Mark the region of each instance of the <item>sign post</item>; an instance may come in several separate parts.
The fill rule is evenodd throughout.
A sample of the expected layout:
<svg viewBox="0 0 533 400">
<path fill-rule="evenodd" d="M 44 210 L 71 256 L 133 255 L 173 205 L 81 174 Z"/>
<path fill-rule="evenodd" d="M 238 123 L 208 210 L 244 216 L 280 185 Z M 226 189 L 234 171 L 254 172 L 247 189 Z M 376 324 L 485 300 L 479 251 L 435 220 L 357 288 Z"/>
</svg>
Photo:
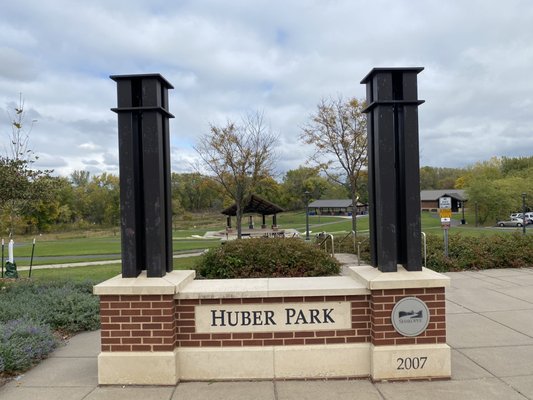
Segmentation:
<svg viewBox="0 0 533 400">
<path fill-rule="evenodd" d="M 451 225 L 451 219 L 452 211 L 451 209 L 452 205 L 451 201 L 451 197 L 444 196 L 444 197 L 439 198 L 439 213 L 441 221 L 441 226 L 444 231 L 444 253 L 445 257 L 448 257 L 448 231 Z"/>
</svg>

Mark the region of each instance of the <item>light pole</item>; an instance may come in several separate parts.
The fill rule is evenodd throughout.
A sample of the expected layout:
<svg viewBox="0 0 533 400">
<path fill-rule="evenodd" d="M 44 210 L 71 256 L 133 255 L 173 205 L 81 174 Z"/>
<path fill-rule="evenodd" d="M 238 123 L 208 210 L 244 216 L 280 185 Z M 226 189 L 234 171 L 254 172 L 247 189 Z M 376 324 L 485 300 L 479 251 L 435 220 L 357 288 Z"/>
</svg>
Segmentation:
<svg viewBox="0 0 533 400">
<path fill-rule="evenodd" d="M 309 204 L 310 192 L 306 190 L 304 193 L 305 197 L 306 209 L 306 239 L 304 240 L 308 241 L 310 240 L 309 229 Z"/>
<path fill-rule="evenodd" d="M 525 217 L 526 209 L 526 193 L 522 193 L 522 217 L 523 223 L 522 222 L 523 231 L 524 236 L 526 233 L 526 215 Z"/>
<path fill-rule="evenodd" d="M 465 200 L 462 200 L 461 202 L 462 214 L 462 218 L 461 223 L 463 226 L 466 222 L 465 217 Z"/>
</svg>

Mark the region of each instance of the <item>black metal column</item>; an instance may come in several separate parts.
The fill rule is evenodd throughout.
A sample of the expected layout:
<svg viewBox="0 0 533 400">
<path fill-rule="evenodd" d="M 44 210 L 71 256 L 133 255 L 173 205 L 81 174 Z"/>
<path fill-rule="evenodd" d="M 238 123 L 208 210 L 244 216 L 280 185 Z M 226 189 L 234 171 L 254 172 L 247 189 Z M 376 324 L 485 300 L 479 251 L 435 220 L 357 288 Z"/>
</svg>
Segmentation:
<svg viewBox="0 0 533 400">
<path fill-rule="evenodd" d="M 148 277 L 161 277 L 172 270 L 172 225 L 170 179 L 170 160 L 169 119 L 174 117 L 168 111 L 168 90 L 174 87 L 159 74 L 144 74 L 142 75 L 130 75 L 110 76 L 117 84 L 118 107 L 111 110 L 118 114 L 120 181 L 122 252 L 122 277 L 137 277 L 145 269 Z"/>
<path fill-rule="evenodd" d="M 418 106 L 424 102 L 417 99 L 417 74 L 424 69 L 418 68 L 375 68 L 360 82 L 366 85 L 368 107 L 364 110 L 368 116 L 368 161 L 370 221 L 371 263 L 382 272 L 395 272 L 399 263 L 410 271 L 418 271 L 422 269 L 420 212 L 418 123 Z"/>
</svg>

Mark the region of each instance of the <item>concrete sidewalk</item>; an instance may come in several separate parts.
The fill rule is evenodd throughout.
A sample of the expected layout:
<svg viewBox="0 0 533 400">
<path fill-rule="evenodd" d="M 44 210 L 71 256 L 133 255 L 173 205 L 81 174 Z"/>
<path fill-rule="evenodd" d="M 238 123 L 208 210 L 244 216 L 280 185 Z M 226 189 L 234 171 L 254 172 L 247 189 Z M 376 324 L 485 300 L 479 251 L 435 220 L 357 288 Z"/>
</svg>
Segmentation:
<svg viewBox="0 0 533 400">
<path fill-rule="evenodd" d="M 533 399 L 533 268 L 450 273 L 451 286 L 447 291 L 447 333 L 448 343 L 452 348 L 452 379 L 448 381 L 379 383 L 374 384 L 367 380 L 220 382 L 187 382 L 169 387 L 97 387 L 97 356 L 99 352 L 99 332 L 83 333 L 72 338 L 66 346 L 57 350 L 46 360 L 24 375 L 0 388 L 0 400 L 73 400 L 120 399 L 137 400 L 226 399 L 230 400 L 251 399 L 255 400 L 356 399 L 406 400 L 429 399 L 508 400 Z"/>
</svg>

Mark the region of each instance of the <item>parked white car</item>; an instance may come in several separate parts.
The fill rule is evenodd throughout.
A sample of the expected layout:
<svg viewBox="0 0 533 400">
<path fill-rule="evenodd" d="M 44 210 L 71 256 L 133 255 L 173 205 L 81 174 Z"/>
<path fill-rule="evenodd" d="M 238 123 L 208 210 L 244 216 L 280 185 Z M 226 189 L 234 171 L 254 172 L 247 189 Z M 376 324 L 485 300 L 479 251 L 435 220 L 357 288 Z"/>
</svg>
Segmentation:
<svg viewBox="0 0 533 400">
<path fill-rule="evenodd" d="M 526 213 L 525 214 L 525 219 L 526 225 L 531 224 L 533 224 L 533 212 L 528 212 Z M 511 221 L 515 219 L 523 219 L 522 214 L 523 213 L 514 213 L 510 215 L 510 219 Z M 505 226 L 509 226 L 511 225 L 507 225 Z"/>
</svg>

